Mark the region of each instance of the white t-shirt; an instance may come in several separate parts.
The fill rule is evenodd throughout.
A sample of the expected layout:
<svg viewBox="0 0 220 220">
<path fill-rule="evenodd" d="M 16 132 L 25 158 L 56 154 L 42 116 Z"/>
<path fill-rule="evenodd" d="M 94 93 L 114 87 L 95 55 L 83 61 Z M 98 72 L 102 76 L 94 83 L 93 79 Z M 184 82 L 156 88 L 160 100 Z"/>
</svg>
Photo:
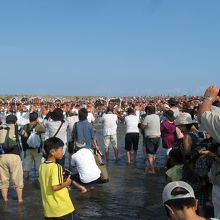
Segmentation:
<svg viewBox="0 0 220 220">
<path fill-rule="evenodd" d="M 46 139 L 54 136 L 56 133 L 61 124 L 61 121 L 45 120 L 44 121 L 44 125 L 46 129 L 46 134 L 49 136 L 44 138 L 46 138 Z M 68 124 L 66 120 L 65 120 L 56 136 L 57 137 L 61 139 L 64 143 L 63 153 L 65 154 L 65 153 L 67 146 L 67 128 Z"/>
<path fill-rule="evenodd" d="M 138 110 L 136 110 L 135 113 L 139 120 L 140 120 L 140 111 Z"/>
<path fill-rule="evenodd" d="M 103 134 L 104 136 L 109 135 L 113 135 L 117 133 L 117 124 L 118 120 L 117 115 L 112 113 L 107 113 L 109 114 L 104 114 L 101 119 L 101 123 L 102 122 L 104 126 L 103 130 Z"/>
<path fill-rule="evenodd" d="M 207 111 L 203 113 L 201 117 L 201 124 L 208 133 L 219 143 L 220 143 L 220 114 L 217 112 L 216 112 Z"/>
<path fill-rule="evenodd" d="M 175 119 L 180 113 L 179 108 L 177 107 L 171 107 L 170 110 L 171 110 L 175 113 L 174 114 Z"/>
<path fill-rule="evenodd" d="M 145 128 L 145 137 L 160 137 L 161 134 L 160 129 L 160 120 L 159 116 L 155 114 L 150 114 L 152 115 L 147 115 L 144 120 L 143 123 L 143 125 L 147 126 Z"/>
<path fill-rule="evenodd" d="M 73 127 L 75 123 L 79 121 L 78 115 L 73 115 L 75 116 L 70 116 L 66 118 L 67 122 L 68 122 L 67 135 L 67 141 L 69 142 L 71 140 L 72 136 Z"/>
<path fill-rule="evenodd" d="M 88 183 L 97 180 L 100 176 L 100 174 L 101 172 L 96 163 L 95 160 L 93 153 L 92 154 L 91 150 L 84 148 L 82 148 L 72 155 L 71 162 L 71 164 L 74 168 L 75 166 L 77 171 L 78 171 L 81 182 L 86 183 Z"/>
<path fill-rule="evenodd" d="M 139 133 L 138 125 L 139 121 L 139 119 L 137 115 L 129 115 L 125 117 L 126 131 L 126 133 Z"/>
<path fill-rule="evenodd" d="M 95 118 L 93 114 L 94 113 L 88 112 L 88 114 L 87 119 L 89 123 L 91 123 L 95 122 Z"/>
</svg>

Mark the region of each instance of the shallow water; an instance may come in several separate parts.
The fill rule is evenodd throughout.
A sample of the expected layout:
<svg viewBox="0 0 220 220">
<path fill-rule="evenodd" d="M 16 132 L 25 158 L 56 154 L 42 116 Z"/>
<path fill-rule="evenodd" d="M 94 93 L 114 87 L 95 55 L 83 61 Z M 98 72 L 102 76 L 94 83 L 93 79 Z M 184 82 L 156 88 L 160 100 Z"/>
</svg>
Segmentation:
<svg viewBox="0 0 220 220">
<path fill-rule="evenodd" d="M 138 157 L 136 165 L 127 165 L 124 148 L 124 138 L 125 130 L 123 125 L 119 125 L 118 132 L 118 137 L 120 153 L 120 159 L 118 162 L 114 162 L 113 149 L 111 149 L 111 158 L 107 165 L 109 170 L 110 182 L 102 185 L 95 185 L 95 189 L 82 195 L 77 189 L 72 189 L 70 192 L 77 214 L 80 219 L 117 219 L 121 220 L 130 219 L 166 219 L 164 210 L 161 205 L 161 195 L 163 187 L 165 183 L 164 178 L 164 172 L 163 168 L 164 160 L 162 148 L 158 150 L 158 169 L 157 174 L 154 175 L 145 173 L 145 163 L 142 154 L 142 140 L 140 140 L 140 146 L 138 152 Z M 9 197 L 9 202 L 7 207 L 4 206 L 2 202 L 0 202 L 0 220 L 39 220 L 44 219 L 41 201 L 40 190 L 37 181 L 32 179 L 25 183 L 24 194 L 24 203 L 18 207 L 14 192 L 10 190 Z M 103 147 L 101 125 L 96 125 L 98 142 L 103 153 L 104 152 Z"/>
</svg>

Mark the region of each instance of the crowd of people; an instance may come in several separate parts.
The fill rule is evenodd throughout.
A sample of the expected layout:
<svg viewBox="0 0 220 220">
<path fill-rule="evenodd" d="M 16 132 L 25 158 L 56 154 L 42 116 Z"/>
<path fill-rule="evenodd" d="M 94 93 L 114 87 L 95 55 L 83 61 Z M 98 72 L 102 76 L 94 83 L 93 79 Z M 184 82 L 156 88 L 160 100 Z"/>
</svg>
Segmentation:
<svg viewBox="0 0 220 220">
<path fill-rule="evenodd" d="M 119 99 L 121 103 L 92 100 L 60 103 L 12 104 L 0 103 L 0 110 L 1 114 L 0 123 L 0 186 L 3 202 L 8 202 L 8 193 L 10 174 L 17 194 L 18 202 L 23 203 L 22 191 L 24 186 L 24 180 L 27 181 L 34 166 L 35 176 L 39 179 L 45 217 L 49 219 L 65 216 L 59 219 L 77 219 L 74 215 L 74 208 L 68 193 L 68 189 L 71 185 L 76 187 L 83 193 L 89 192 L 93 185 L 101 182 L 101 171 L 98 166 L 93 152 L 97 153 L 100 163 L 104 163 L 109 161 L 112 146 L 116 162 L 120 159 L 117 132 L 118 124 L 123 123 L 126 129 L 124 136 L 124 147 L 127 165 L 136 163 L 140 136 L 144 136 L 142 144 L 143 156 L 146 160 L 146 172 L 153 176 L 156 172 L 156 153 L 161 143 L 166 153 L 166 167 L 165 177 L 168 184 L 164 189 L 163 200 L 167 215 L 172 219 L 204 219 L 211 217 L 220 218 L 220 149 L 219 145 L 220 141 L 220 99 L 218 86 L 210 86 L 205 92 L 204 97 L 136 97 Z M 102 124 L 104 149 L 104 156 L 102 156 L 96 134 L 95 126 L 97 122 Z M 210 212 L 212 206 L 215 213 Z"/>
</svg>

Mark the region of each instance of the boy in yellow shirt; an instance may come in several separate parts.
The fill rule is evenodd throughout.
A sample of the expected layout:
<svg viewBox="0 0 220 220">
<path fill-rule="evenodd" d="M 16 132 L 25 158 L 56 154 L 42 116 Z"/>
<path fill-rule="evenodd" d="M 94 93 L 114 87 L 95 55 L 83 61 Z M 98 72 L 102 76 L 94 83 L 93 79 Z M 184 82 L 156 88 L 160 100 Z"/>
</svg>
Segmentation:
<svg viewBox="0 0 220 220">
<path fill-rule="evenodd" d="M 40 165 L 39 170 L 39 179 L 42 199 L 44 210 L 45 219 L 52 220 L 77 220 L 74 211 L 75 209 L 69 195 L 68 188 L 71 184 L 71 180 L 69 175 L 66 179 L 64 179 L 62 166 L 55 162 L 63 158 L 63 145 L 64 145 L 63 141 L 56 137 L 53 137 L 46 140 L 44 144 L 44 147 L 46 155 L 46 161 Z"/>
</svg>

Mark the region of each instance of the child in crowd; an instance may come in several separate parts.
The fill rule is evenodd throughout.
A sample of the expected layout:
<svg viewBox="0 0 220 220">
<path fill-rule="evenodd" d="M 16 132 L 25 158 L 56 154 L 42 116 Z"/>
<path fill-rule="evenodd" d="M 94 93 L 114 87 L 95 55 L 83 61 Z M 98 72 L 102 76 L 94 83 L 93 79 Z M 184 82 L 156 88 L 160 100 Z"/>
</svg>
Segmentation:
<svg viewBox="0 0 220 220">
<path fill-rule="evenodd" d="M 182 154 L 180 149 L 178 148 L 174 148 L 169 152 L 168 163 L 169 165 L 167 166 L 168 170 L 166 172 L 167 178 L 167 182 L 178 181 L 182 179 L 183 160 Z"/>
<path fill-rule="evenodd" d="M 45 154 L 46 161 L 40 165 L 39 172 L 39 180 L 41 189 L 41 193 L 44 210 L 45 219 L 56 220 L 75 220 L 77 219 L 74 212 L 75 209 L 69 195 L 68 188 L 71 184 L 70 175 L 64 179 L 62 166 L 55 162 L 63 158 L 63 145 L 64 145 L 63 141 L 56 137 L 53 137 L 46 140 L 44 144 Z"/>
</svg>

